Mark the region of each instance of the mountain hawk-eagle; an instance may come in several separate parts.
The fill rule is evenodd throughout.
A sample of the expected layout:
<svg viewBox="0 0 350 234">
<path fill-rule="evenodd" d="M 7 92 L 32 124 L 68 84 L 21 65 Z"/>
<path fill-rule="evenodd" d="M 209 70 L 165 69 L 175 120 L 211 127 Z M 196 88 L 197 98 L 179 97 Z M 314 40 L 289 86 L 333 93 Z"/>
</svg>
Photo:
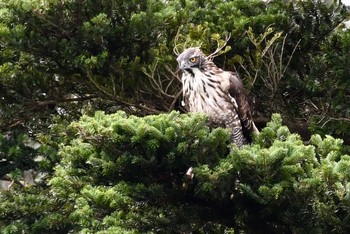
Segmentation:
<svg viewBox="0 0 350 234">
<path fill-rule="evenodd" d="M 232 129 L 232 141 L 239 147 L 245 144 L 249 143 L 250 135 L 252 132 L 259 133 L 253 121 L 247 94 L 237 73 L 223 70 L 217 67 L 212 61 L 211 57 L 206 56 L 199 48 L 188 48 L 181 53 L 177 58 L 180 68 L 183 72 L 182 76 L 183 90 L 183 104 L 189 112 L 200 112 L 205 113 L 209 116 L 209 120 L 216 126 L 221 126 Z"/>
</svg>

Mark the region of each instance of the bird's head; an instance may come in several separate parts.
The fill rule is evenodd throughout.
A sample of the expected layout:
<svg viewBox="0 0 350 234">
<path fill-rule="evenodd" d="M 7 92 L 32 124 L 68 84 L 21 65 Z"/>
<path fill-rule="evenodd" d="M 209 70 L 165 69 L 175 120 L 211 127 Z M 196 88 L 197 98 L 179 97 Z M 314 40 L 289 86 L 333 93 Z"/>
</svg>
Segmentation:
<svg viewBox="0 0 350 234">
<path fill-rule="evenodd" d="M 190 71 L 194 69 L 195 68 L 202 70 L 203 65 L 204 65 L 207 60 L 207 58 L 201 50 L 197 47 L 193 47 L 186 49 L 177 57 L 177 61 L 181 70 L 186 71 Z"/>
</svg>

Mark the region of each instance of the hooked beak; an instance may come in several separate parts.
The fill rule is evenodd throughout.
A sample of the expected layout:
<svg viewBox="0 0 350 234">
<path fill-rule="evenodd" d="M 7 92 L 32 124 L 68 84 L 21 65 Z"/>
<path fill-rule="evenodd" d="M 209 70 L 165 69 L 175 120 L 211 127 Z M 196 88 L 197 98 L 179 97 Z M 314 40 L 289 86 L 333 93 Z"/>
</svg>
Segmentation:
<svg viewBox="0 0 350 234">
<path fill-rule="evenodd" d="M 186 62 L 183 61 L 179 62 L 179 67 L 181 70 L 185 70 L 187 68 L 185 63 Z"/>
</svg>

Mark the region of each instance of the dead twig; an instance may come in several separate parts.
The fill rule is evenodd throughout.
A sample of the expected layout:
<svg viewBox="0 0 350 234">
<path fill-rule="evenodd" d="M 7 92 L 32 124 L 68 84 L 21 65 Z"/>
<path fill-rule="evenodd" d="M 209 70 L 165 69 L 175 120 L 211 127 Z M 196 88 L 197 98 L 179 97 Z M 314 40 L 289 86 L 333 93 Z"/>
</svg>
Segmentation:
<svg viewBox="0 0 350 234">
<path fill-rule="evenodd" d="M 175 37 L 173 50 L 174 54 L 178 56 L 180 54 L 179 50 L 178 46 L 179 48 L 178 42 L 180 35 L 180 33 L 183 27 L 183 25 L 181 25 L 178 29 Z"/>
<path fill-rule="evenodd" d="M 224 42 L 221 46 L 218 44 L 217 48 L 214 52 L 207 56 L 210 60 L 212 60 L 216 57 L 220 55 L 219 53 L 227 44 L 231 37 L 231 34 L 230 33 L 226 33 Z"/>
</svg>

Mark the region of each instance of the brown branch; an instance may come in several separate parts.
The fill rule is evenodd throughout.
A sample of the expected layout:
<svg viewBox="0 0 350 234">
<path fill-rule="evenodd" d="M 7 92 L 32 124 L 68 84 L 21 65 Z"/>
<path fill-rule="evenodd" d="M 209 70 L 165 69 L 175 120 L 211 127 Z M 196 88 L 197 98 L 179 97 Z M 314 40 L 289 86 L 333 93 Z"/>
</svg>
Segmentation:
<svg viewBox="0 0 350 234">
<path fill-rule="evenodd" d="M 93 78 L 90 72 L 87 72 L 87 76 L 96 89 L 97 89 L 106 96 L 112 99 L 113 99 L 116 97 L 112 94 L 111 94 L 100 86 Z"/>
<path fill-rule="evenodd" d="M 218 54 L 227 44 L 231 37 L 231 34 L 230 33 L 226 33 L 225 38 L 223 45 L 219 46 L 219 42 L 218 45 L 217 49 L 214 52 L 207 56 L 210 60 L 211 60 L 221 54 Z"/>
<path fill-rule="evenodd" d="M 168 111 L 173 110 L 175 106 L 176 102 L 182 94 L 182 90 L 180 90 L 176 95 L 169 108 Z"/>
<path fill-rule="evenodd" d="M 180 35 L 180 31 L 182 30 L 183 26 L 180 26 L 178 29 L 175 37 L 173 50 L 174 54 L 178 56 L 180 53 L 178 49 L 178 42 Z"/>
<path fill-rule="evenodd" d="M 98 97 L 97 95 L 88 95 L 86 96 L 78 97 L 74 98 L 56 99 L 51 100 L 39 101 L 30 102 L 30 105 L 41 106 L 46 106 L 46 105 L 62 103 L 75 102 L 84 101 L 94 99 Z"/>
</svg>

